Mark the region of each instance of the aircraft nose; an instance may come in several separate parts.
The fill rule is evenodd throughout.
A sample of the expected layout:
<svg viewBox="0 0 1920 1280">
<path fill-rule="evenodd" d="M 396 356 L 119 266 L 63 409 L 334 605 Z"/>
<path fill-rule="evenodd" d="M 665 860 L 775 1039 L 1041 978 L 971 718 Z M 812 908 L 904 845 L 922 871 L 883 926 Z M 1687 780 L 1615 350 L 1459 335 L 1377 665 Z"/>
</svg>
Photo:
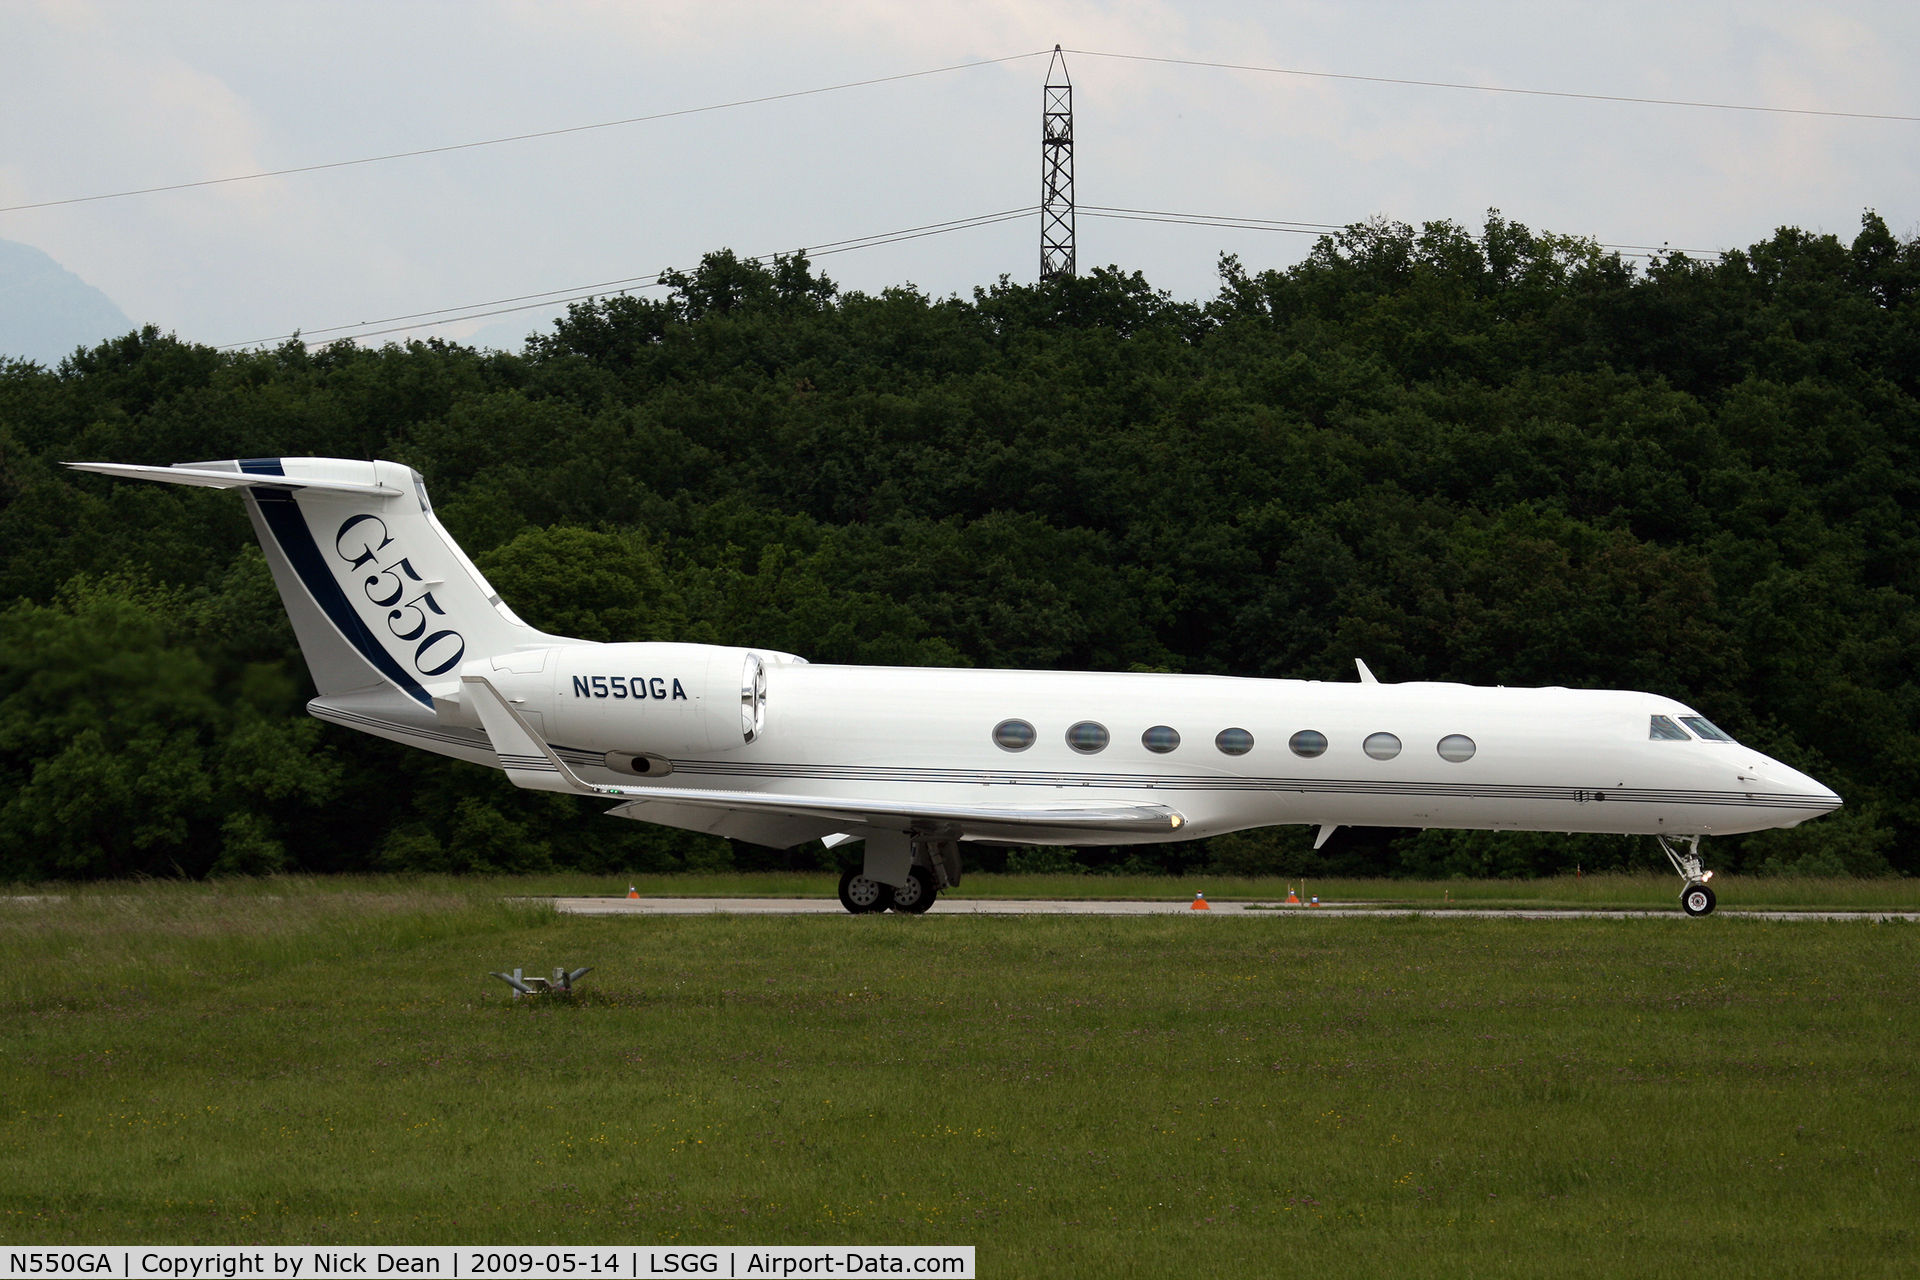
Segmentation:
<svg viewBox="0 0 1920 1280">
<path fill-rule="evenodd" d="M 1844 801 L 1836 792 L 1804 773 L 1771 759 L 1764 758 L 1761 767 L 1763 783 L 1767 790 L 1787 795 L 1797 802 L 1796 807 L 1803 807 L 1823 814 L 1843 807 Z"/>
<path fill-rule="evenodd" d="M 1820 812 L 1824 813 L 1833 811 L 1843 806 L 1844 802 L 1838 794 L 1829 788 L 1816 782 L 1808 790 L 1809 797 L 1821 804 Z"/>
</svg>

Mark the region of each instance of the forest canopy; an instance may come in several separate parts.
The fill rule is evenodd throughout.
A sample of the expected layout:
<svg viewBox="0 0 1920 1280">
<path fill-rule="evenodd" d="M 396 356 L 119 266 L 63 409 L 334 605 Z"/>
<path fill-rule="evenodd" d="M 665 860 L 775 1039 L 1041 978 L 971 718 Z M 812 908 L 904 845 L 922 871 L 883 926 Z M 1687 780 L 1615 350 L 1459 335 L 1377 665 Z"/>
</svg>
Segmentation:
<svg viewBox="0 0 1920 1280">
<path fill-rule="evenodd" d="M 65 459 L 156 464 L 277 454 L 391 458 L 424 473 L 442 519 L 529 623 L 591 640 L 676 639 L 773 647 L 825 662 L 1171 671 L 1346 680 L 1361 657 L 1384 679 L 1642 689 L 1686 700 L 1743 740 L 1833 785 L 1847 808 L 1798 829 L 1714 842 L 1713 865 L 1753 872 L 1920 872 L 1920 492 L 1920 247 L 1868 213 L 1853 241 L 1791 229 L 1713 261 L 1662 254 L 1644 265 L 1490 215 L 1481 229 L 1374 221 L 1323 239 L 1298 266 L 1257 272 L 1224 257 L 1217 297 L 1180 302 L 1117 267 L 1033 287 L 1003 280 L 966 298 L 840 291 L 801 255 L 766 268 L 723 251 L 664 279 L 666 296 L 595 298 L 509 354 L 438 341 L 221 351 L 146 328 L 45 366 L 0 362 L 0 879 L 366 870 L 653 870 L 818 864 L 823 850 L 761 850 L 605 818 L 583 800 L 515 791 L 498 773 L 408 750 L 305 717 L 310 684 L 239 502 L 230 497 L 71 473 Z M 1651 841 L 1511 833 L 1349 831 L 1317 853 L 1296 828 L 1173 846 L 1010 854 L 1013 866 L 1415 875 L 1522 875 L 1650 863 Z"/>
</svg>

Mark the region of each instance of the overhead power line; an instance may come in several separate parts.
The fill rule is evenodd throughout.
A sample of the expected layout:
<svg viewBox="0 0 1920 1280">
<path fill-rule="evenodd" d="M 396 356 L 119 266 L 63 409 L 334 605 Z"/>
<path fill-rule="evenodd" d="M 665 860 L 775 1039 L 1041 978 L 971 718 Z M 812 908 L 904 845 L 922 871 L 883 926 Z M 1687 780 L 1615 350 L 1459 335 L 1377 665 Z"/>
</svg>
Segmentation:
<svg viewBox="0 0 1920 1280">
<path fill-rule="evenodd" d="M 1288 232 L 1301 234 L 1322 235 L 1343 230 L 1352 224 L 1334 224 L 1285 220 L 1260 219 L 1229 215 L 1212 215 L 1083 205 L 1078 206 L 1080 213 L 1096 217 L 1244 230 Z M 1678 253 L 1693 256 L 1724 256 L 1724 251 L 1596 242 L 1597 247 L 1615 250 L 1632 257 L 1644 257 Z"/>
<path fill-rule="evenodd" d="M 592 131 L 842 91 L 1038 57 L 1050 49 L 930 69 L 613 120 L 351 159 L 194 181 L 0 207 L 0 213 L 70 205 L 350 167 Z"/>
<path fill-rule="evenodd" d="M 338 335 L 326 341 L 380 336 L 582 301 L 610 293 L 665 287 L 663 278 L 673 267 L 660 272 L 514 296 L 226 344 L 216 349 L 233 350 L 298 339 L 314 346 L 317 335 Z M 1041 206 L 1029 206 L 753 256 L 744 260 L 762 264 L 803 252 L 811 259 L 1018 220 L 1041 212 Z M 1081 205 L 1078 212 L 1094 217 L 1230 229 L 1320 235 L 1340 231 L 1353 224 L 1343 224 Z M 1599 246 L 1636 258 L 1679 253 L 1694 256 L 1724 256 L 1722 251 L 1594 242 Z"/>
<path fill-rule="evenodd" d="M 329 162 L 0 207 L 0 214 L 252 181 L 272 177 L 324 171 L 568 135 L 854 89 L 1045 56 L 1054 50 L 1040 50 L 917 71 L 618 119 Z M 1075 49 L 1064 52 L 1090 57 L 1301 77 L 1567 99 L 1845 119 L 1920 122 L 1920 116 L 1672 99 L 1537 89 L 1321 71 L 1116 52 Z"/>
<path fill-rule="evenodd" d="M 1092 57 L 1326 79 L 1568 99 L 1805 116 L 1907 122 L 1920 122 L 1920 116 L 1756 105 L 1549 90 L 1327 72 L 1167 57 L 1073 49 L 1065 52 Z"/>
<path fill-rule="evenodd" d="M 1320 235 L 1343 229 L 1347 225 L 1246 218 L 1234 216 L 1180 213 L 1082 205 L 1080 211 L 1090 216 L 1124 220 L 1157 222 L 1251 230 L 1292 232 L 1302 234 Z"/>
<path fill-rule="evenodd" d="M 218 350 L 231 350 L 329 333 L 352 338 L 372 337 L 586 300 L 610 291 L 625 292 L 664 286 L 662 277 L 674 268 L 666 268 L 660 272 L 437 309 L 221 345 Z M 992 213 L 753 256 L 745 260 L 761 264 L 802 252 L 811 259 L 1011 221 L 1033 215 L 1039 207 L 1031 206 Z M 395 327 L 370 329 L 374 325 L 391 325 Z"/>
</svg>

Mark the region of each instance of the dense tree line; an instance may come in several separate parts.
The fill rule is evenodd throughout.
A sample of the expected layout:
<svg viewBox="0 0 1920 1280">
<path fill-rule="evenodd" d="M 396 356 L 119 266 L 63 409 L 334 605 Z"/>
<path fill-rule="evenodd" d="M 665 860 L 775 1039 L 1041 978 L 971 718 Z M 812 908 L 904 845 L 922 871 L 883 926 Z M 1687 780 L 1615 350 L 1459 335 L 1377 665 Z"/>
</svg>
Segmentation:
<svg viewBox="0 0 1920 1280">
<path fill-rule="evenodd" d="M 1453 224 L 1364 224 L 1324 240 L 1297 267 L 1254 273 L 1227 257 L 1215 299 L 1184 303 L 1115 268 L 1035 287 L 1002 282 L 963 298 L 840 292 L 802 257 L 765 268 L 716 252 L 657 300 L 618 295 L 580 305 L 516 354 L 437 342 L 222 352 L 145 329 L 45 367 L 0 365 L 0 675 L 0 875 L 16 878 L 367 869 L 671 868 L 811 864 L 822 852 L 757 850 L 607 819 L 575 799 L 517 792 L 496 774 L 354 735 L 302 716 L 308 681 L 240 506 L 233 498 L 64 472 L 68 458 L 158 463 L 259 455 L 391 457 L 424 472 L 444 520 L 524 618 L 590 640 L 672 638 L 771 646 L 830 662 L 1167 670 L 1350 680 L 1357 656 L 1387 679 L 1640 688 L 1684 698 L 1750 743 L 1835 785 L 1848 808 L 1797 830 L 1717 842 L 1716 864 L 1759 871 L 1920 871 L 1920 611 L 1920 249 L 1869 214 L 1853 242 L 1791 230 L 1715 262 L 1663 255 L 1645 266 L 1491 216 L 1478 235 Z M 1014 865 L 1520 876 L 1645 862 L 1646 841 L 1511 834 L 1350 832 L 1317 854 L 1283 828 L 1160 849 L 1012 854 Z"/>
</svg>

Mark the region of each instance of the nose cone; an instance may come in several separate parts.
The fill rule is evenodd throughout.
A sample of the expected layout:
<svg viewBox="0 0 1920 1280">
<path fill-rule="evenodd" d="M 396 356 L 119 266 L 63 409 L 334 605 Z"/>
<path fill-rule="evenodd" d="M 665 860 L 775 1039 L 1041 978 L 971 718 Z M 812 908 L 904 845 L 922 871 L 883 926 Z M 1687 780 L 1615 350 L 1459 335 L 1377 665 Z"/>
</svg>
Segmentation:
<svg viewBox="0 0 1920 1280">
<path fill-rule="evenodd" d="M 1761 757 L 1759 764 L 1759 788 L 1808 817 L 1821 815 L 1842 807 L 1844 802 L 1837 793 L 1804 773 L 1766 757 Z"/>
</svg>

